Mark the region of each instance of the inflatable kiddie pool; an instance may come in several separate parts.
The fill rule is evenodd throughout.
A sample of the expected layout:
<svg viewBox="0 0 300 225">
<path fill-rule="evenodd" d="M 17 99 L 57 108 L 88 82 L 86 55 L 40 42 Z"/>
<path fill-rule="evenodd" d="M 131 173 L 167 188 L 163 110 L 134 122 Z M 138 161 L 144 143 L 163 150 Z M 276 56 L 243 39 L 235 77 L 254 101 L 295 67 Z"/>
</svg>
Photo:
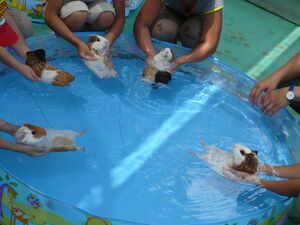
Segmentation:
<svg viewBox="0 0 300 225">
<path fill-rule="evenodd" d="M 231 181 L 216 173 L 206 164 L 187 152 L 192 149 L 203 155 L 204 151 L 199 145 L 201 140 L 229 151 L 236 142 L 258 150 L 261 162 L 276 165 L 286 165 L 297 161 L 295 151 L 299 146 L 299 127 L 291 115 L 284 109 L 272 117 L 265 116 L 256 108 L 250 105 L 247 98 L 254 81 L 241 72 L 212 57 L 200 62 L 183 66 L 174 75 L 170 84 L 155 89 L 140 80 L 144 64 L 144 56 L 135 45 L 133 35 L 122 35 L 113 46 L 113 62 L 119 74 L 118 78 L 103 80 L 98 79 L 84 66 L 73 47 L 61 38 L 51 35 L 28 40 L 32 49 L 41 48 L 46 49 L 49 63 L 68 71 L 77 77 L 70 87 L 56 87 L 28 81 L 9 68 L 0 74 L 0 88 L 1 118 L 15 124 L 22 124 L 27 122 L 49 128 L 79 130 L 87 128 L 86 134 L 77 140 L 77 144 L 86 148 L 85 152 L 50 153 L 44 156 L 35 158 L 7 151 L 0 151 L 0 223 L 5 225 L 14 224 L 94 225 L 109 224 L 119 225 L 136 224 L 162 225 L 245 224 L 282 224 L 291 206 L 291 199 L 277 195 L 257 186 Z M 178 56 L 189 50 L 179 46 L 154 41 L 156 48 L 171 47 Z M 89 33 L 78 33 L 78 37 L 85 41 L 88 39 Z M 1 133 L 1 137 L 13 141 L 11 137 Z"/>
</svg>

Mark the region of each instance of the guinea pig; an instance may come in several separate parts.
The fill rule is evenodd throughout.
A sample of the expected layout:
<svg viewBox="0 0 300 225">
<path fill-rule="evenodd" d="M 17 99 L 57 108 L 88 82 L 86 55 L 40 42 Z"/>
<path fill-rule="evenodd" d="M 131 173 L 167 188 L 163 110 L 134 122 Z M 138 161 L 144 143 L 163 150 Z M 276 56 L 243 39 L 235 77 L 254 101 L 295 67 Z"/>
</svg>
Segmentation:
<svg viewBox="0 0 300 225">
<path fill-rule="evenodd" d="M 115 77 L 117 76 L 117 72 L 113 69 L 113 65 L 110 58 L 110 45 L 107 39 L 106 38 L 99 35 L 91 35 L 87 44 L 90 50 L 94 56 L 95 56 L 96 60 L 87 60 L 83 59 L 84 64 L 99 78 L 102 79 L 106 79 L 110 77 Z"/>
<path fill-rule="evenodd" d="M 144 69 L 143 74 L 142 80 L 151 84 L 166 84 L 170 82 L 172 78 L 171 73 L 167 71 L 171 66 L 175 59 L 175 55 L 173 51 L 169 48 L 164 48 L 157 54 L 153 57 L 153 62 L 152 60 L 151 65 L 148 66 Z"/>
<path fill-rule="evenodd" d="M 235 144 L 233 147 L 232 151 L 233 153 L 233 157 L 232 162 L 230 166 L 234 169 L 242 172 L 246 172 L 250 174 L 255 174 L 257 171 L 259 163 L 259 161 L 257 157 L 258 152 L 250 149 L 245 146 L 239 144 Z"/>
<path fill-rule="evenodd" d="M 60 130 L 48 129 L 37 126 L 27 123 L 22 126 L 18 129 L 14 135 L 17 143 L 21 144 L 39 146 L 37 147 L 49 148 L 55 151 L 64 151 L 73 150 L 71 151 L 80 150 L 84 150 L 84 148 L 76 146 L 75 142 L 75 138 L 83 135 L 85 131 L 81 131 L 80 133 L 69 130 Z"/>
</svg>

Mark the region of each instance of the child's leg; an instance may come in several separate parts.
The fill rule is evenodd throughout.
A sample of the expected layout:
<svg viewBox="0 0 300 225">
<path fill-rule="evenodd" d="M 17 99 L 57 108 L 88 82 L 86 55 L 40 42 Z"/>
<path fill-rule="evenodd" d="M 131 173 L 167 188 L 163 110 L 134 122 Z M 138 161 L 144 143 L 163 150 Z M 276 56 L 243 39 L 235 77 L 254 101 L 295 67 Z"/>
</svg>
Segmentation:
<svg viewBox="0 0 300 225">
<path fill-rule="evenodd" d="M 81 31 L 83 31 L 88 20 L 89 12 L 88 6 L 83 2 L 81 1 L 72 1 L 62 6 L 60 13 L 61 18 L 69 29 L 74 32 Z"/>
<path fill-rule="evenodd" d="M 96 1 L 96 2 L 89 5 L 90 18 L 89 21 L 89 29 L 92 30 L 98 31 L 102 31 L 106 30 L 111 27 L 114 22 L 115 18 L 115 11 L 112 5 L 111 4 L 106 2 L 107 1 L 99 0 L 101 1 Z"/>
<path fill-rule="evenodd" d="M 12 46 L 12 47 L 22 59 L 25 59 L 26 57 L 26 53 L 30 50 L 26 43 L 21 31 L 15 21 L 11 15 L 11 13 L 7 12 L 6 11 L 5 18 L 7 22 L 17 34 L 18 36 L 18 40 L 16 44 Z"/>
<path fill-rule="evenodd" d="M 176 43 L 178 37 L 179 29 L 183 21 L 182 17 L 179 14 L 172 10 L 168 8 L 163 8 L 165 9 L 162 9 L 157 17 L 153 23 L 151 27 L 151 37 L 164 41 L 170 42 L 172 43 Z"/>
<path fill-rule="evenodd" d="M 34 33 L 34 31 L 32 25 L 31 19 L 24 13 L 18 10 L 10 10 L 9 8 L 8 13 L 13 19 L 18 28 L 18 29 L 22 35 L 25 39 L 31 37 Z"/>
<path fill-rule="evenodd" d="M 202 20 L 200 16 L 192 16 L 186 20 L 180 28 L 179 34 L 179 38 L 182 43 L 182 45 L 186 47 L 193 48 L 199 44 L 200 43 L 201 31 L 201 26 Z"/>
</svg>

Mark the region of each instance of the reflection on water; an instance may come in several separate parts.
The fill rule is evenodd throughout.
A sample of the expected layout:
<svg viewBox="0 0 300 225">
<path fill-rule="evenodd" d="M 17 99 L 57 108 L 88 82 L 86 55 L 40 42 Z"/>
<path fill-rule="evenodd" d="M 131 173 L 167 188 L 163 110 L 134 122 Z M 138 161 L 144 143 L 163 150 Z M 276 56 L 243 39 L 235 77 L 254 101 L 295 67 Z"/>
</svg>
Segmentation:
<svg viewBox="0 0 300 225">
<path fill-rule="evenodd" d="M 50 62 L 55 65 L 73 73 L 77 77 L 71 87 L 55 87 L 26 81 L 10 70 L 0 77 L 0 101 L 2 105 L 1 117 L 11 122 L 18 124 L 29 122 L 50 128 L 79 130 L 84 128 L 88 129 L 85 136 L 78 141 L 78 145 L 86 147 L 86 153 L 74 152 L 59 154 L 51 154 L 38 158 L 32 158 L 10 152 L 0 151 L 0 161 L 10 171 L 32 186 L 43 192 L 89 211 L 103 216 L 143 222 L 149 224 L 189 224 L 224 221 L 260 211 L 285 199 L 255 186 L 230 181 L 211 170 L 207 164 L 188 154 L 188 150 L 198 150 L 201 155 L 204 151 L 198 143 L 203 139 L 208 143 L 229 150 L 236 142 L 258 150 L 261 163 L 283 165 L 293 162 L 293 150 L 298 145 L 298 132 L 292 119 L 284 112 L 271 118 L 266 117 L 248 103 L 248 93 L 254 82 L 216 61 L 210 61 L 184 66 L 176 73 L 168 86 L 155 89 L 140 80 L 143 68 L 143 57 L 129 46 L 124 46 L 129 53 L 125 53 L 120 47 L 115 49 L 113 62 L 120 76 L 115 79 L 99 80 L 89 72 L 77 57 L 64 57 Z"/>
</svg>

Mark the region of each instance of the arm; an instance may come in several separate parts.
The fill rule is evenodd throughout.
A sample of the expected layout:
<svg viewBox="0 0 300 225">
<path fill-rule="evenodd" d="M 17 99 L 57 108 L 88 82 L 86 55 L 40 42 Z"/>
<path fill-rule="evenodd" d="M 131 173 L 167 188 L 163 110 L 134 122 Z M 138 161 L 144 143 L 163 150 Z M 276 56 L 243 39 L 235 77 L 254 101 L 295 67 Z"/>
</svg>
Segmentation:
<svg viewBox="0 0 300 225">
<path fill-rule="evenodd" d="M 205 15 L 203 19 L 202 26 L 201 39 L 199 45 L 195 47 L 192 51 L 185 55 L 181 56 L 176 59 L 176 63 L 179 65 L 183 65 L 182 64 L 194 62 L 202 60 L 216 51 L 220 37 L 222 28 L 222 10 L 219 10 L 219 11 Z"/>
<path fill-rule="evenodd" d="M 289 87 L 282 87 L 284 88 L 276 89 L 271 91 L 267 91 L 261 98 L 260 102 L 261 106 L 261 109 L 266 115 L 271 116 L 279 110 L 284 107 L 288 106 L 290 103 L 286 98 L 286 93 L 289 91 Z M 300 86 L 298 86 L 294 88 L 295 97 L 294 101 L 296 102 L 300 102 Z"/>
<path fill-rule="evenodd" d="M 264 91 L 266 92 L 274 90 L 278 85 L 280 81 L 284 81 L 289 80 L 295 78 L 300 75 L 300 52 L 298 52 L 295 56 L 290 59 L 287 63 L 277 70 L 272 74 L 266 78 L 267 79 L 262 80 L 255 85 L 251 91 L 249 96 L 251 101 L 253 104 L 257 104 L 260 93 Z"/>
<path fill-rule="evenodd" d="M 297 197 L 300 192 L 300 179 L 289 180 L 273 181 L 269 181 L 261 179 L 260 180 L 260 184 L 265 188 L 277 194 L 292 197 Z"/>
<path fill-rule="evenodd" d="M 116 13 L 116 15 L 115 20 L 113 24 L 110 28 L 106 36 L 106 38 L 109 42 L 111 46 L 117 38 L 119 36 L 123 29 L 125 21 L 125 1 L 121 0 L 118 1 L 114 0 L 113 3 Z"/>
<path fill-rule="evenodd" d="M 160 10 L 164 5 L 162 1 L 160 0 L 146 0 L 137 17 L 135 21 L 134 27 L 134 31 L 136 42 L 137 44 L 146 55 L 148 57 L 152 57 L 155 55 L 155 51 L 151 40 L 150 28 L 152 24 L 158 15 Z"/>
<path fill-rule="evenodd" d="M 271 176 L 275 176 L 290 179 L 300 179 L 300 163 L 295 164 L 286 166 L 277 166 L 263 165 L 261 166 L 259 171 L 266 174 Z"/>
<path fill-rule="evenodd" d="M 19 128 L 19 126 L 16 126 L 5 121 L 0 119 L 0 131 L 7 133 L 13 136 L 15 133 Z"/>
<path fill-rule="evenodd" d="M 40 78 L 36 76 L 36 75 L 32 69 L 28 66 L 17 61 L 10 53 L 6 51 L 6 49 L 0 46 L 0 60 L 6 65 L 16 70 L 20 73 L 27 79 L 34 81 L 36 81 L 40 80 Z"/>
<path fill-rule="evenodd" d="M 34 146 L 29 146 L 18 144 L 13 144 L 6 141 L 0 138 L 0 149 L 4 149 L 21 153 L 26 154 L 32 156 L 38 156 L 43 155 L 50 152 L 50 149 L 43 148 L 39 148 Z"/>
<path fill-rule="evenodd" d="M 93 60 L 94 58 L 93 54 L 90 51 L 85 43 L 75 36 L 72 32 L 61 19 L 58 15 L 60 10 L 62 6 L 63 0 L 49 0 L 46 8 L 45 15 L 45 21 L 50 28 L 56 33 L 61 36 L 76 47 L 81 57 L 88 60 Z"/>
</svg>

